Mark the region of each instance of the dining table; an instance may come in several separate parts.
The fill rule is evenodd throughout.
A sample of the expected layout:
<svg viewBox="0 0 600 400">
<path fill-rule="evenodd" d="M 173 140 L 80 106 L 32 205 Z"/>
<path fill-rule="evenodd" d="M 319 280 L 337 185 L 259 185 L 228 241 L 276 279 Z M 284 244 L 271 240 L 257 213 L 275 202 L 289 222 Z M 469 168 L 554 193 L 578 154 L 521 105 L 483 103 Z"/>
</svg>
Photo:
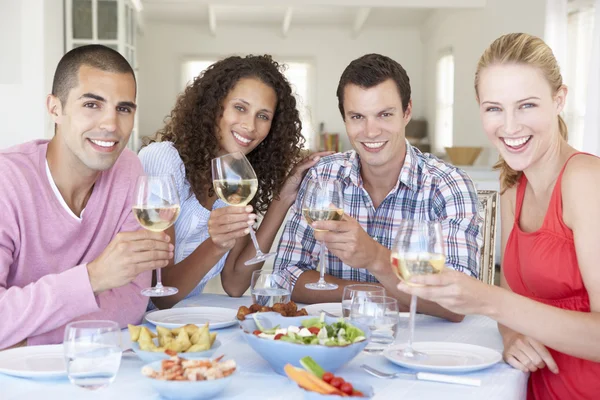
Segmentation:
<svg viewBox="0 0 600 400">
<path fill-rule="evenodd" d="M 433 382 L 406 378 L 384 379 L 367 374 L 359 365 L 366 364 L 386 372 L 412 372 L 390 362 L 380 354 L 363 352 L 335 373 L 348 381 L 372 385 L 375 394 L 373 399 L 408 399 L 481 400 L 518 400 L 526 398 L 528 375 L 502 362 L 485 369 L 461 375 L 482 380 L 479 387 Z M 141 372 L 144 363 L 132 352 L 124 352 L 116 379 L 107 387 L 94 391 L 87 390 L 74 385 L 65 377 L 44 380 L 20 378 L 0 374 L 0 400 L 42 399 L 47 400 L 85 399 L 162 399 Z M 274 372 L 268 363 L 247 344 L 239 325 L 216 330 L 221 344 L 220 353 L 236 361 L 238 369 L 231 384 L 219 395 L 218 399 L 284 399 L 288 400 L 303 399 L 304 393 L 291 379 Z M 487 347 L 501 352 L 503 347 L 496 322 L 486 316 L 466 316 L 462 322 L 456 323 L 425 315 L 417 314 L 415 322 L 415 341 L 439 341 L 471 344 Z M 236 309 L 243 305 L 249 306 L 252 302 L 250 296 L 235 298 L 217 294 L 201 294 L 182 301 L 175 307 L 220 307 Z M 408 337 L 408 318 L 402 317 L 399 322 L 396 344 L 400 345 L 406 342 Z M 122 346 L 125 350 L 131 343 L 126 328 L 122 335 Z"/>
</svg>

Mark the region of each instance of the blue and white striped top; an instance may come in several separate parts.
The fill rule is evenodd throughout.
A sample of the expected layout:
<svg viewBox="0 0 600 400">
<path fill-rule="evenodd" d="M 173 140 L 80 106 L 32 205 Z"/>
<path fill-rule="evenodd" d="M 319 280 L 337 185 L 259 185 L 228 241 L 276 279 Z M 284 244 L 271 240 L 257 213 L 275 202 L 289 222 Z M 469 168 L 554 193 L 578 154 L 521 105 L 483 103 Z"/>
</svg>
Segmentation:
<svg viewBox="0 0 600 400">
<path fill-rule="evenodd" d="M 174 178 L 181 204 L 180 214 L 174 225 L 176 239 L 174 257 L 175 265 L 186 258 L 204 241 L 209 239 L 208 226 L 208 221 L 211 211 L 203 207 L 192 192 L 191 187 L 185 176 L 185 168 L 177 150 L 173 146 L 171 142 L 155 142 L 145 147 L 138 153 L 146 175 L 153 175 L 171 174 Z M 187 297 L 193 296 L 201 293 L 208 281 L 219 274 L 223 268 L 228 252 L 218 262 L 204 277 L 196 287 Z M 214 204 L 212 210 L 223 207 L 225 203 L 218 199 Z"/>
</svg>

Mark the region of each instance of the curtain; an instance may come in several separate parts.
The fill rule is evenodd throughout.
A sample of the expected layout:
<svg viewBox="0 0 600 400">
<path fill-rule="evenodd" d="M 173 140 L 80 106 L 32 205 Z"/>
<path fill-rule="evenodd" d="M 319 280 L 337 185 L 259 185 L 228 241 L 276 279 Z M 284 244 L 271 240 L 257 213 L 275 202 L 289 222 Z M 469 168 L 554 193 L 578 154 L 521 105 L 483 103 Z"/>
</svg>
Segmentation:
<svg viewBox="0 0 600 400">
<path fill-rule="evenodd" d="M 546 0 L 546 10 L 544 40 L 551 48 L 562 70 L 567 66 L 567 19 L 568 15 L 567 0 Z"/>
<path fill-rule="evenodd" d="M 600 156 L 600 61 L 600 0 L 595 0 L 595 11 L 592 46 L 590 59 L 587 94 L 586 111 L 584 126 L 583 141 L 582 150 Z"/>
</svg>

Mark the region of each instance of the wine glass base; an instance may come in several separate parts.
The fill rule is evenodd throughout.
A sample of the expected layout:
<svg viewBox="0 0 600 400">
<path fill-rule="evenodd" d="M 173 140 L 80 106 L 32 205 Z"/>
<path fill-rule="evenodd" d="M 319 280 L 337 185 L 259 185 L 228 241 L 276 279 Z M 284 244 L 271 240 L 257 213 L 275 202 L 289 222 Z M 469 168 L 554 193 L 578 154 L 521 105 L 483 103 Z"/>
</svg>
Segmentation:
<svg viewBox="0 0 600 400">
<path fill-rule="evenodd" d="M 414 350 L 415 349 L 407 350 L 409 349 L 405 349 L 402 353 L 402 357 L 407 360 L 413 361 L 417 361 L 426 359 L 428 358 L 428 354 Z"/>
<path fill-rule="evenodd" d="M 257 264 L 261 262 L 263 262 L 270 258 L 275 256 L 277 254 L 274 252 L 270 253 L 269 253 L 257 255 L 253 258 L 245 262 L 244 265 L 252 265 Z"/>
<path fill-rule="evenodd" d="M 178 289 L 173 287 L 154 287 L 150 288 L 142 289 L 141 293 L 142 295 L 150 297 L 161 297 L 170 296 L 175 294 L 178 293 Z"/>
<path fill-rule="evenodd" d="M 317 282 L 313 283 L 309 283 L 305 284 L 306 289 L 317 290 L 334 290 L 338 288 L 338 284 L 326 283 L 322 283 Z"/>
</svg>

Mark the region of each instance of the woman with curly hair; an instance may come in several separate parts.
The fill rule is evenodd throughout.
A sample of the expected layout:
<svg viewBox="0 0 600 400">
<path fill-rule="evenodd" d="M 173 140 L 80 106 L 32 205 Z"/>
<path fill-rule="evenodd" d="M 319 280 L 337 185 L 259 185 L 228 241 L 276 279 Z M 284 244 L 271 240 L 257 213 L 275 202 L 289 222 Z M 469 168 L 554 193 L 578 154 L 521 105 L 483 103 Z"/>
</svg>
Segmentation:
<svg viewBox="0 0 600 400">
<path fill-rule="evenodd" d="M 267 55 L 249 57 L 232 56 L 213 64 L 190 84 L 179 97 L 163 129 L 158 132 L 153 143 L 142 149 L 139 155 L 146 173 L 150 175 L 170 174 L 174 177 L 181 200 L 181 214 L 173 227 L 166 231 L 175 245 L 174 260 L 161 272 L 164 285 L 177 287 L 179 291 L 176 295 L 153 299 L 153 303 L 160 308 L 171 307 L 184 298 L 201 293 L 208 280 L 220 273 L 224 290 L 231 296 L 241 296 L 249 287 L 252 271 L 262 268 L 262 264 L 245 266 L 244 262 L 254 256 L 256 250 L 248 237 L 249 227 L 256 222 L 257 214 L 265 214 L 256 236 L 262 251 L 270 248 L 278 230 L 295 198 L 304 173 L 326 153 L 316 153 L 293 166 L 299 158 L 303 141 L 300 119 L 290 85 L 282 73 L 282 66 Z M 237 151 L 245 154 L 256 172 L 259 184 L 256 196 L 247 207 L 228 206 L 216 197 L 212 186 L 211 159 Z"/>
</svg>

